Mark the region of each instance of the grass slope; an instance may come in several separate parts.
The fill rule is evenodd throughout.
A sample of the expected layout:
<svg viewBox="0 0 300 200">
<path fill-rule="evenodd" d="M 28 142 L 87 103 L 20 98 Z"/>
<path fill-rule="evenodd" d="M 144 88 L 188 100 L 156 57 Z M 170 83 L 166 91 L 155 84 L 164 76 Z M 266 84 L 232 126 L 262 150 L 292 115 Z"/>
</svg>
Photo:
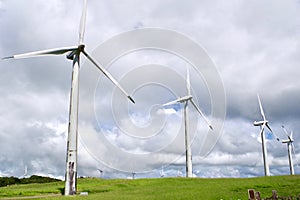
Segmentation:
<svg viewBox="0 0 300 200">
<path fill-rule="evenodd" d="M 292 196 L 297 197 L 300 193 L 300 178 L 299 174 L 294 176 L 280 176 L 249 178 L 226 178 L 210 179 L 194 178 L 190 179 L 184 178 L 170 178 L 148 179 L 125 180 L 121 179 L 107 180 L 92 178 L 78 179 L 78 192 L 88 192 L 89 196 L 77 196 L 77 199 L 112 199 L 117 200 L 122 199 L 142 199 L 146 200 L 155 199 L 209 199 L 248 199 L 247 190 L 250 189 L 254 189 L 261 192 L 261 197 L 270 197 L 273 190 L 277 190 L 279 196 Z M 0 188 L 0 198 L 16 197 L 27 196 L 35 196 L 50 195 L 44 199 L 70 199 L 70 197 L 58 196 L 49 196 L 55 194 L 61 194 L 64 186 L 64 182 L 55 182 L 53 183 L 19 185 L 9 186 Z"/>
</svg>

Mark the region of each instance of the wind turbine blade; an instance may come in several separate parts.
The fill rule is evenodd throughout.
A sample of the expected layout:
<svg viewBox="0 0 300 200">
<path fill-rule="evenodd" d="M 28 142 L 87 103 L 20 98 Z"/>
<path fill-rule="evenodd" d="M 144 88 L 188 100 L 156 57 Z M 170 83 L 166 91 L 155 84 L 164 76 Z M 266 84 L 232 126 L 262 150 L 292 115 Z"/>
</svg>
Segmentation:
<svg viewBox="0 0 300 200">
<path fill-rule="evenodd" d="M 272 134 L 273 132 L 269 125 L 267 123 L 266 126 L 270 131 Z"/>
<path fill-rule="evenodd" d="M 283 124 L 282 127 L 284 131 L 287 136 L 288 137 L 289 137 L 288 133 Z"/>
<path fill-rule="evenodd" d="M 282 126 L 282 127 L 285 133 L 289 140 L 290 141 L 294 140 L 292 139 L 293 137 L 293 132 L 292 130 L 290 136 L 287 131 L 283 125 Z"/>
<path fill-rule="evenodd" d="M 296 155 L 294 149 L 294 144 L 292 142 L 291 146 L 292 144 L 291 148 L 292 146 L 291 150 L 292 148 L 292 153 L 293 153 L 295 157 Z"/>
<path fill-rule="evenodd" d="M 188 95 L 191 95 L 190 80 L 189 69 L 187 66 L 187 81 L 186 79 L 187 83 L 187 89 Z"/>
<path fill-rule="evenodd" d="M 135 101 L 133 99 L 121 86 L 109 73 L 106 69 L 96 62 L 86 51 L 82 51 L 82 52 L 88 59 L 89 60 L 105 75 L 108 79 L 112 81 L 114 85 L 118 87 L 127 97 L 131 102 L 135 103 Z"/>
<path fill-rule="evenodd" d="M 213 127 L 212 126 L 207 119 L 200 109 L 195 103 L 192 98 L 191 100 L 190 98 L 190 101 L 195 108 L 198 112 L 203 118 L 208 125 L 211 130 L 213 130 Z"/>
<path fill-rule="evenodd" d="M 266 119 L 263 109 L 259 95 L 258 93 L 257 96 L 259 104 L 261 114 L 263 118 L 263 120 L 267 120 Z"/>
<path fill-rule="evenodd" d="M 177 101 L 180 99 L 176 99 L 176 100 L 169 102 L 165 104 L 162 105 L 165 106 L 176 104 L 180 102 Z"/>
<path fill-rule="evenodd" d="M 30 53 L 19 54 L 7 57 L 1 58 L 4 59 L 17 59 L 33 57 L 41 56 L 52 55 L 59 55 L 64 54 L 71 51 L 77 50 L 78 48 L 77 46 L 74 46 L 70 47 L 64 47 L 51 49 L 39 51 L 29 52 Z"/>
<path fill-rule="evenodd" d="M 82 13 L 80 22 L 79 33 L 79 44 L 83 44 L 84 36 L 85 28 L 86 20 L 87 4 L 87 0 L 84 0 L 83 5 Z"/>
<path fill-rule="evenodd" d="M 280 140 L 277 135 L 273 132 L 269 125 L 267 123 L 265 124 L 266 126 L 276 138 L 277 141 L 281 141 Z"/>
</svg>

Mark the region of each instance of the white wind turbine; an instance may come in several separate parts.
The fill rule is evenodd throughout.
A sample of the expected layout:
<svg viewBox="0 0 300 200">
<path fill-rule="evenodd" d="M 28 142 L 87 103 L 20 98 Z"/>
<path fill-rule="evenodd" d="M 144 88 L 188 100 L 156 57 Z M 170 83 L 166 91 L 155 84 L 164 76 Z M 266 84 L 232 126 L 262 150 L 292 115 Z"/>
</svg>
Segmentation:
<svg viewBox="0 0 300 200">
<path fill-rule="evenodd" d="M 99 171 L 100 175 L 100 178 L 102 178 L 103 172 L 104 171 L 98 168 L 97 171 Z"/>
<path fill-rule="evenodd" d="M 132 179 L 135 179 L 136 172 L 133 171 L 132 174 Z"/>
<path fill-rule="evenodd" d="M 188 103 L 190 102 L 201 116 L 202 116 L 206 123 L 208 124 L 209 128 L 213 130 L 213 128 L 202 112 L 193 100 L 192 98 L 193 98 L 191 94 L 190 83 L 189 71 L 187 68 L 187 86 L 186 84 L 187 90 L 187 96 L 181 97 L 176 100 L 170 102 L 162 105 L 165 106 L 166 106 L 178 103 L 184 103 L 184 116 L 185 136 L 185 141 L 186 161 L 186 177 L 193 177 L 192 170 L 192 155 L 190 142 L 189 127 L 189 118 Z"/>
<path fill-rule="evenodd" d="M 163 166 L 160 172 L 160 176 L 162 179 L 165 175 Z"/>
<path fill-rule="evenodd" d="M 24 167 L 24 173 L 23 178 L 27 178 L 28 174 L 28 169 L 26 164 Z"/>
<path fill-rule="evenodd" d="M 79 78 L 80 58 L 80 54 L 83 53 L 86 57 L 90 61 L 109 79 L 134 103 L 134 101 L 127 93 L 119 84 L 108 72 L 105 68 L 94 59 L 92 58 L 90 54 L 85 51 L 85 44 L 83 43 L 85 27 L 86 20 L 87 0 L 83 0 L 83 6 L 79 29 L 79 41 L 78 46 L 63 47 L 33 52 L 16 55 L 3 58 L 4 59 L 14 58 L 15 59 L 32 57 L 52 55 L 60 55 L 68 53 L 66 57 L 73 61 L 72 68 L 72 77 L 70 98 L 69 117 L 68 135 L 67 148 L 66 171 L 65 178 L 65 195 L 72 195 L 76 194 L 77 188 L 76 189 L 77 175 L 77 154 L 78 132 L 78 110 L 79 88 Z"/>
<path fill-rule="evenodd" d="M 263 108 L 260 99 L 259 95 L 257 94 L 258 101 L 260 109 L 261 114 L 263 119 L 262 121 L 254 121 L 254 126 L 260 126 L 261 129 L 259 135 L 261 136 L 262 144 L 263 157 L 264 167 L 265 176 L 270 176 L 269 166 L 267 160 L 267 152 L 265 140 L 265 136 L 264 131 L 265 127 L 266 127 L 275 135 L 268 124 L 268 119 L 267 121 L 263 110 Z M 279 139 L 277 136 L 277 140 L 279 141 Z"/>
<path fill-rule="evenodd" d="M 182 173 L 178 168 L 177 173 L 177 177 L 182 177 Z"/>
<path fill-rule="evenodd" d="M 282 127 L 284 131 L 288 138 L 288 140 L 282 140 L 282 143 L 286 143 L 287 144 L 288 152 L 289 164 L 290 170 L 290 174 L 293 175 L 294 175 L 294 170 L 292 156 L 292 151 L 294 154 L 294 150 L 293 141 L 294 143 L 293 136 L 293 131 L 291 131 L 290 136 L 284 126 L 282 124 Z"/>
</svg>

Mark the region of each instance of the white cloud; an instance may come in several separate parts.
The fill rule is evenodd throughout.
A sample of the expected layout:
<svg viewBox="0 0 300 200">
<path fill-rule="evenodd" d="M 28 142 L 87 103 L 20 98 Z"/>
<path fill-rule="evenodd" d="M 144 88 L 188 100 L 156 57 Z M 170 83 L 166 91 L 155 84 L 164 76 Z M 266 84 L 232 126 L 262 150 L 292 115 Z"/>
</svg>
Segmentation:
<svg viewBox="0 0 300 200">
<path fill-rule="evenodd" d="M 266 114 L 274 131 L 281 138 L 285 137 L 280 127 L 283 123 L 294 132 L 296 156 L 294 163 L 299 165 L 300 150 L 299 123 L 300 111 L 298 106 L 300 85 L 298 80 L 300 72 L 297 68 L 299 64 L 299 48 L 300 6 L 298 1 L 258 1 L 244 2 L 232 0 L 227 2 L 217 1 L 197 1 L 189 0 L 184 2 L 164 1 L 125 1 L 121 3 L 114 1 L 89 1 L 85 42 L 89 52 L 102 42 L 119 33 L 139 27 L 160 27 L 182 32 L 204 46 L 208 53 L 216 63 L 224 83 L 227 96 L 227 117 L 223 134 L 210 155 L 204 159 L 197 156 L 207 130 L 201 121 L 197 122 L 193 121 L 191 127 L 199 126 L 198 131 L 199 137 L 195 139 L 193 148 L 195 169 L 199 168 L 201 177 L 242 177 L 263 175 L 261 154 L 261 145 L 256 139 L 260 129 L 251 124 L 260 117 L 255 93 L 260 93 Z M 65 152 L 69 97 L 71 77 L 71 62 L 62 57 L 57 57 L 0 61 L 0 90 L 1 94 L 0 103 L 0 175 L 22 175 L 24 166 L 28 164 L 29 172 L 64 177 Z M 151 106 L 165 103 L 185 93 L 185 88 L 176 82 L 171 83 L 178 87 L 175 91 L 167 91 L 156 87 L 136 91 L 136 108 L 132 105 L 116 112 L 124 128 L 130 128 L 154 125 L 150 119 L 167 119 L 165 134 L 151 140 L 134 140 L 116 128 L 110 100 L 113 88 L 110 82 L 101 82 L 105 88 L 90 88 L 90 79 L 99 77 L 99 72 L 90 71 L 94 76 L 82 73 L 81 108 L 80 119 L 82 123 L 87 122 L 92 125 L 86 129 L 95 132 L 104 129 L 109 140 L 120 148 L 133 152 L 149 152 L 163 147 L 164 141 L 177 136 L 173 144 L 166 149 L 151 164 L 151 168 L 161 169 L 161 165 L 170 164 L 168 156 L 175 158 L 174 163 L 183 168 L 185 158 L 179 154 L 183 152 L 183 130 L 181 126 L 182 115 L 181 110 L 168 109 L 163 110 Z M 57 1 L 45 2 L 36 0 L 24 1 L 0 1 L 0 20 L 1 32 L 0 51 L 1 57 L 16 53 L 77 44 L 79 22 L 82 1 Z M 143 52 L 123 57 L 111 68 L 111 72 L 119 79 L 135 67 L 152 62 L 175 68 L 176 73 L 183 78 L 185 71 L 179 67 L 187 64 L 172 55 L 161 52 Z M 271 170 L 272 174 L 288 174 L 286 146 L 270 139 L 267 143 Z M 80 146 L 79 160 L 80 174 L 98 176 L 97 167 L 105 169 L 107 177 L 117 172 L 93 159 L 85 148 Z M 209 93 L 204 90 L 205 86 L 193 72 L 191 78 L 195 95 L 199 98 L 197 103 L 203 107 L 205 113 L 209 114 L 210 108 Z M 157 79 L 163 79 L 170 84 L 172 78 L 162 70 Z M 170 166 L 165 171 L 177 175 L 177 168 Z M 90 92 L 95 94 L 96 104 L 93 99 L 85 99 Z M 148 73 L 139 77 L 146 80 Z M 191 118 L 195 116 L 195 112 L 191 109 Z M 120 98 L 121 104 L 128 100 Z M 130 111 L 135 113 L 128 118 Z M 297 174 L 300 169 L 295 167 Z M 132 123 L 133 116 L 136 124 Z"/>
</svg>

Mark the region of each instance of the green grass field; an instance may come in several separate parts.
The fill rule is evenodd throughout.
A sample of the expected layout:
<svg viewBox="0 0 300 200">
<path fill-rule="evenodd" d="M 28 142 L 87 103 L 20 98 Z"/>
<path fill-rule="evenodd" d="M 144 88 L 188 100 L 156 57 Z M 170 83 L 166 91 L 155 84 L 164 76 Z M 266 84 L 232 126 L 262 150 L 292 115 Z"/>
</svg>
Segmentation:
<svg viewBox="0 0 300 200">
<path fill-rule="evenodd" d="M 279 196 L 292 196 L 297 197 L 300 193 L 300 178 L 299 174 L 294 176 L 280 176 L 249 178 L 217 178 L 213 179 L 205 178 L 171 178 L 141 179 L 130 180 L 118 179 L 108 180 L 93 178 L 78 179 L 78 193 L 83 192 L 88 192 L 88 196 L 77 195 L 76 199 L 112 199 L 116 200 L 121 199 L 141 199 L 145 200 L 154 199 L 190 199 L 248 199 L 247 190 L 250 189 L 254 189 L 261 192 L 261 197 L 270 197 L 272 193 L 272 190 L 277 190 Z M 36 199 L 69 199 L 73 197 L 65 197 L 61 195 L 64 187 L 64 182 L 56 182 L 52 183 L 16 185 L 0 187 L 0 198 L 9 199 L 15 199 L 19 197 L 32 196 L 44 196 Z"/>
</svg>

